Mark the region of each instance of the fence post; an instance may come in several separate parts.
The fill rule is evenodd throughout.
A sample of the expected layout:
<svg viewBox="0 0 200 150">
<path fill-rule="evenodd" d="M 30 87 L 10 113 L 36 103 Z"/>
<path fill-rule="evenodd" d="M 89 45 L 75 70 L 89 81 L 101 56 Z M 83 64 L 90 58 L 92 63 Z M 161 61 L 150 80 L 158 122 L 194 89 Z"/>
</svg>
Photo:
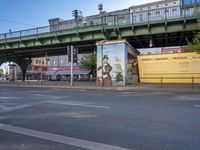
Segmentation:
<svg viewBox="0 0 200 150">
<path fill-rule="evenodd" d="M 192 77 L 192 89 L 194 89 L 194 77 Z"/>
</svg>

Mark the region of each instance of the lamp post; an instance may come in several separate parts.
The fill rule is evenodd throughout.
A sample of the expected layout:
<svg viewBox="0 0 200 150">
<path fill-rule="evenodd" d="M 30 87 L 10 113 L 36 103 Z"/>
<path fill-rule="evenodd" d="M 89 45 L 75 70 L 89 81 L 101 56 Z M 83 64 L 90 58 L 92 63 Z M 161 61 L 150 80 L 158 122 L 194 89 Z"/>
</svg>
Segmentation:
<svg viewBox="0 0 200 150">
<path fill-rule="evenodd" d="M 70 67 L 71 76 L 70 85 L 73 86 L 73 46 L 71 46 L 71 69 Z"/>
</svg>

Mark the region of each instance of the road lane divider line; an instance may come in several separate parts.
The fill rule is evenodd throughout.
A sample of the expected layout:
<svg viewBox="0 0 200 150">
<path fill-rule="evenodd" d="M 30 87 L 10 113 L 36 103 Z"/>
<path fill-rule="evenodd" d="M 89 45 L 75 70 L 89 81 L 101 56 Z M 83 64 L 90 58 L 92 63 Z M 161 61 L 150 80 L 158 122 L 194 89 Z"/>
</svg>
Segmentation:
<svg viewBox="0 0 200 150">
<path fill-rule="evenodd" d="M 110 109 L 110 107 L 106 106 L 94 105 L 90 104 L 78 103 L 74 102 L 60 101 L 50 101 L 47 103 L 56 104 L 64 105 L 75 106 L 86 107 L 95 108 L 106 109 Z"/>
<path fill-rule="evenodd" d="M 194 104 L 196 105 L 192 105 L 195 107 L 199 107 L 200 109 L 200 105 Z"/>
<path fill-rule="evenodd" d="M 35 106 L 46 103 L 47 102 L 49 101 L 41 101 L 39 102 L 35 102 L 27 104 L 20 105 L 12 107 L 10 107 L 6 109 L 0 110 L 0 113 L 3 113 L 15 111 L 27 108 Z"/>
<path fill-rule="evenodd" d="M 129 149 L 121 147 L 105 144 L 95 142 L 86 140 L 69 137 L 55 134 L 39 131 L 23 128 L 19 127 L 0 123 L 0 130 L 6 131 L 19 134 L 28 136 L 33 137 L 40 139 L 46 140 L 59 143 L 73 146 L 77 147 L 84 148 L 92 150 L 132 150 L 134 149 Z"/>
</svg>

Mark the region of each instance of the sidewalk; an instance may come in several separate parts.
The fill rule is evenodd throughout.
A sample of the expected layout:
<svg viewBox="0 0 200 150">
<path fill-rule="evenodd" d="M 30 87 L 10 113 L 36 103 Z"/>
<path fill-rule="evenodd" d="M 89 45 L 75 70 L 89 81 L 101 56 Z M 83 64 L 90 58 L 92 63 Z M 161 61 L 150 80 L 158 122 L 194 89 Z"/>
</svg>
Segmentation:
<svg viewBox="0 0 200 150">
<path fill-rule="evenodd" d="M 53 88 L 72 89 L 76 89 L 95 90 L 106 90 L 125 91 L 149 91 L 149 92 L 153 91 L 155 92 L 156 91 L 161 92 L 159 91 L 178 92 L 200 92 L 200 84 L 193 84 L 195 85 L 189 84 L 131 84 L 124 86 L 103 87 L 96 86 L 95 83 L 91 82 L 79 83 L 74 83 L 74 85 L 72 86 L 70 86 L 69 82 L 0 82 L 0 87 L 9 87 L 36 88 Z"/>
</svg>

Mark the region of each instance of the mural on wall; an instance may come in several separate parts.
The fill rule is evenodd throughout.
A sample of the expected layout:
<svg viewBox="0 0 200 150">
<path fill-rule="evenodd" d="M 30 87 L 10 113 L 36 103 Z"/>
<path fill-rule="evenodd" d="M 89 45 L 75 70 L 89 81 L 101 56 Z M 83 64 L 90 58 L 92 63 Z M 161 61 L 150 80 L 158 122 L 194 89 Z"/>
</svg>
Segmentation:
<svg viewBox="0 0 200 150">
<path fill-rule="evenodd" d="M 97 84 L 100 85 L 106 86 L 119 85 L 125 85 L 127 81 L 127 70 L 128 46 L 125 42 L 123 43 L 114 43 L 102 45 L 98 45 L 97 48 Z"/>
</svg>

